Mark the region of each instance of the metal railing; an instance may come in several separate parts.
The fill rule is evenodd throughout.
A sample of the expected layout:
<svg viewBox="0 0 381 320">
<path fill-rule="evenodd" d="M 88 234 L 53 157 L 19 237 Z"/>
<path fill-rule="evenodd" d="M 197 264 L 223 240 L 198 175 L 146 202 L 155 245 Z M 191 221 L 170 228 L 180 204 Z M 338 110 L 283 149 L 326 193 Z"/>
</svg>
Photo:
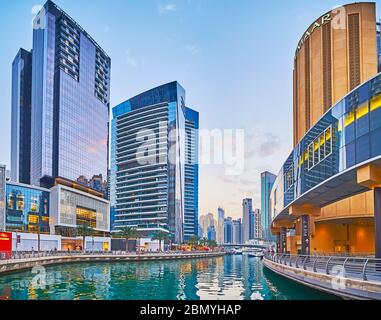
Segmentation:
<svg viewBox="0 0 381 320">
<path fill-rule="evenodd" d="M 373 257 L 346 256 L 326 255 L 302 255 L 280 254 L 265 253 L 265 258 L 273 262 L 287 266 L 310 271 L 315 273 L 338 276 L 345 278 L 352 279 L 381 282 L 381 259 L 377 259 Z"/>
<path fill-rule="evenodd" d="M 127 255 L 146 256 L 169 255 L 178 255 L 206 253 L 224 252 L 220 250 L 211 251 L 209 252 L 196 250 L 187 252 L 183 251 L 151 251 L 153 252 L 125 251 L 120 250 L 114 251 L 78 251 L 72 250 L 70 251 L 46 251 L 36 252 L 24 251 L 14 252 L 9 256 L 5 254 L 0 254 L 0 261 L 10 260 L 31 259 L 49 257 L 75 256 L 87 256 L 91 255 L 98 256 Z"/>
</svg>

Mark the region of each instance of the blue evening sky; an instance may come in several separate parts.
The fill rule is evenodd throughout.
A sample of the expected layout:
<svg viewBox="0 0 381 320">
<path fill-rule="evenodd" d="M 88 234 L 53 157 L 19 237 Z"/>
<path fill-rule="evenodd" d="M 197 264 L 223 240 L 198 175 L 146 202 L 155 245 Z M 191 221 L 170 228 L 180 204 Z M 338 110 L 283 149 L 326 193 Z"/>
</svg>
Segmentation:
<svg viewBox="0 0 381 320">
<path fill-rule="evenodd" d="M 55 0 L 57 4 L 70 15 L 102 46 L 112 59 L 111 102 L 113 106 L 141 92 L 169 81 L 178 80 L 187 91 L 187 105 L 200 111 L 200 128 L 245 129 L 245 172 L 238 176 L 226 177 L 222 166 L 202 165 L 200 172 L 200 214 L 216 213 L 218 205 L 224 207 L 228 216 L 240 217 L 242 197 L 250 197 L 254 199 L 253 207 L 260 207 L 260 171 L 267 170 L 277 173 L 292 147 L 292 72 L 294 52 L 299 39 L 310 24 L 322 14 L 341 4 L 335 0 L 320 1 L 312 0 L 271 0 L 266 1 L 246 0 Z M 44 3 L 37 0 L 0 0 L 0 9 L 2 16 L 0 23 L 2 46 L 0 53 L 0 142 L 0 163 L 10 166 L 11 63 L 19 48 L 30 49 L 32 44 L 32 31 L 33 7 Z M 381 1 L 376 1 L 378 5 L 378 17 L 380 17 Z"/>
</svg>

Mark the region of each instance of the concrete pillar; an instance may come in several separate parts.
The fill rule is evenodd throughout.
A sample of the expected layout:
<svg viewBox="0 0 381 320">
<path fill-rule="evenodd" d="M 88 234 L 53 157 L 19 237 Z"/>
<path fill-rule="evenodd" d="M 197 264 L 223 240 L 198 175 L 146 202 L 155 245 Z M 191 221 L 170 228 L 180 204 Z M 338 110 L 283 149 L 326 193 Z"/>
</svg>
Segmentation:
<svg viewBox="0 0 381 320">
<path fill-rule="evenodd" d="M 279 232 L 276 235 L 277 239 L 276 243 L 277 245 L 276 247 L 276 251 L 279 255 L 281 252 L 281 236 Z"/>
<path fill-rule="evenodd" d="M 374 213 L 375 221 L 374 219 L 375 227 L 375 257 L 377 258 L 381 258 L 381 187 L 378 187 L 374 188 Z"/>
<path fill-rule="evenodd" d="M 304 255 L 309 255 L 310 253 L 310 216 L 308 215 L 304 215 L 302 216 L 301 217 L 301 238 L 302 242 L 301 249 L 301 254 Z"/>
<path fill-rule="evenodd" d="M 281 246 L 281 253 L 287 253 L 287 228 L 283 227 L 282 226 L 280 234 Z"/>
</svg>

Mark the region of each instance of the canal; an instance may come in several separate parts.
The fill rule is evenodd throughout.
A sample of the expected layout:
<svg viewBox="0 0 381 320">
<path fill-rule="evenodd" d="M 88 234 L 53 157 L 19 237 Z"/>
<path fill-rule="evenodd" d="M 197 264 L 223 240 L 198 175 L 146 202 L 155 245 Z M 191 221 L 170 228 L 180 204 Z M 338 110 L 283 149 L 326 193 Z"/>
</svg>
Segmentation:
<svg viewBox="0 0 381 320">
<path fill-rule="evenodd" d="M 224 299 L 241 300 L 293 300 L 337 299 L 336 297 L 311 289 L 279 276 L 265 268 L 259 259 L 245 255 L 228 255 L 224 257 L 189 260 L 111 263 L 84 263 L 60 265 L 0 276 L 0 300 L 21 300 L 31 299 L 44 300 L 64 300 L 85 299 L 122 300 L 139 299 L 146 300 L 220 300 Z"/>
</svg>

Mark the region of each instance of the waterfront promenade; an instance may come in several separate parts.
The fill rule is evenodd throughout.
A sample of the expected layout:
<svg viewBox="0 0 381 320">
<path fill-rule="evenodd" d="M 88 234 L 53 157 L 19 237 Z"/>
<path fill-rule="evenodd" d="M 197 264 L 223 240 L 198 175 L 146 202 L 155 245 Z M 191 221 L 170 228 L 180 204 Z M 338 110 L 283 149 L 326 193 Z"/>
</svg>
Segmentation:
<svg viewBox="0 0 381 320">
<path fill-rule="evenodd" d="M 263 260 L 264 266 L 270 270 L 280 275 L 310 287 L 348 299 L 374 299 L 381 300 L 381 259 L 377 259 L 370 257 L 360 257 L 320 256 L 297 255 L 283 254 L 276 254 L 272 255 L 266 254 Z"/>
<path fill-rule="evenodd" d="M 106 252 L 75 252 L 58 252 L 50 253 L 50 252 L 18 254 L 9 259 L 0 260 L 0 276 L 3 274 L 31 269 L 37 266 L 45 266 L 71 263 L 92 262 L 112 262 L 135 261 L 173 260 L 182 259 L 196 259 L 218 257 L 224 256 L 225 252 L 218 251 L 212 252 L 203 252 L 199 251 L 189 252 L 175 252 L 141 253 L 128 253 L 120 251 Z"/>
</svg>

